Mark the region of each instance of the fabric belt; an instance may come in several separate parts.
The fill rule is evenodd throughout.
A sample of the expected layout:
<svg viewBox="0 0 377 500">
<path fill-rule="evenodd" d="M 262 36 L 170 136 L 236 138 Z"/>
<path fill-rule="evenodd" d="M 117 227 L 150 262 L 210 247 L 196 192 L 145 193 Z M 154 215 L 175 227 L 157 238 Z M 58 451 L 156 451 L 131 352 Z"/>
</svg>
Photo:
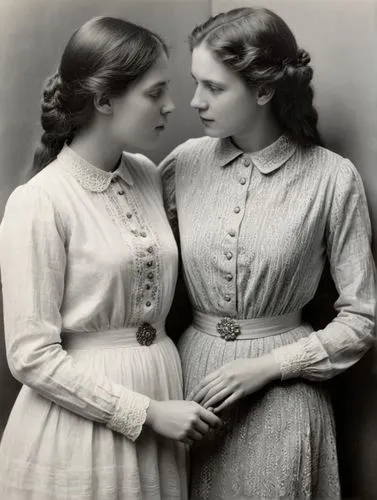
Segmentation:
<svg viewBox="0 0 377 500">
<path fill-rule="evenodd" d="M 229 341 L 233 340 L 254 339 L 278 335 L 298 327 L 302 324 L 301 317 L 301 310 L 278 316 L 249 319 L 241 319 L 226 317 L 218 317 L 209 315 L 198 311 L 194 311 L 193 327 L 209 335 L 221 337 L 225 340 Z"/>
<path fill-rule="evenodd" d="M 145 322 L 138 326 L 104 331 L 76 332 L 78 331 L 61 332 L 62 345 L 66 350 L 79 349 L 107 348 L 122 347 L 134 347 L 149 346 L 163 340 L 167 337 L 165 331 L 164 322 L 158 322 L 151 324 Z"/>
</svg>

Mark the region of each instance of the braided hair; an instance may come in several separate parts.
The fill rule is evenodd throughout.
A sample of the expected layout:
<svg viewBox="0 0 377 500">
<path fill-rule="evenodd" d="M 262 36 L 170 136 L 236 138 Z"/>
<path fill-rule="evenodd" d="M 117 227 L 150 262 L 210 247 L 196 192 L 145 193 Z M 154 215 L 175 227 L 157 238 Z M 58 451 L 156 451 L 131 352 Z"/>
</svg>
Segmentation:
<svg viewBox="0 0 377 500">
<path fill-rule="evenodd" d="M 70 143 L 78 131 L 91 122 L 94 112 L 94 96 L 99 95 L 115 97 L 125 92 L 130 85 L 148 71 L 162 53 L 167 53 L 167 47 L 159 36 L 147 29 L 121 19 L 101 16 L 91 19 L 73 34 L 64 51 L 58 71 L 46 80 L 41 105 L 41 124 L 44 131 L 39 144 L 35 151 L 31 175 L 34 175 L 56 158 L 65 143 Z"/>
</svg>

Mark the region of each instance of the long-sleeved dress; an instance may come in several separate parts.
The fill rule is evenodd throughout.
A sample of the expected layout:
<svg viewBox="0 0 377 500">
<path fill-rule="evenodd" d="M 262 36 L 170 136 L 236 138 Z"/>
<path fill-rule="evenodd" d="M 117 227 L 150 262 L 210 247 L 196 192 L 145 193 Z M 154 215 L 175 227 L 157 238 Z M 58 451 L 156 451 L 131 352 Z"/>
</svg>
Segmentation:
<svg viewBox="0 0 377 500">
<path fill-rule="evenodd" d="M 185 445 L 158 436 L 144 425 L 149 399 L 182 399 L 182 375 L 178 351 L 164 331 L 164 322 L 172 300 L 177 273 L 177 247 L 163 208 L 161 184 L 156 166 L 142 155 L 124 153 L 119 167 L 113 172 L 107 172 L 90 165 L 66 145 L 56 160 L 26 184 L 17 188 L 8 201 L 0 232 L 0 257 L 7 355 L 11 372 L 24 384 L 11 413 L 0 446 L 0 498 L 5 500 L 182 500 L 187 494 Z"/>
<path fill-rule="evenodd" d="M 180 145 L 165 159 L 160 168 L 164 185 L 166 207 L 172 223 L 179 231 L 185 279 L 194 309 L 194 322 L 183 335 L 179 343 L 186 395 L 209 373 L 235 358 L 251 358 L 272 352 L 281 365 L 282 380 L 240 401 L 222 414 L 226 425 L 192 448 L 191 498 L 197 500 L 224 500 L 252 498 L 338 498 L 340 494 L 333 417 L 329 398 L 321 382 L 343 371 L 359 360 L 374 340 L 375 274 L 370 245 L 370 224 L 365 196 L 360 176 L 350 161 L 322 147 L 301 148 L 284 135 L 271 145 L 253 154 L 245 154 L 229 139 L 197 138 Z M 335 306 L 338 314 L 323 330 L 317 331 L 300 320 L 300 312 L 315 294 L 327 254 L 339 296 Z"/>
</svg>

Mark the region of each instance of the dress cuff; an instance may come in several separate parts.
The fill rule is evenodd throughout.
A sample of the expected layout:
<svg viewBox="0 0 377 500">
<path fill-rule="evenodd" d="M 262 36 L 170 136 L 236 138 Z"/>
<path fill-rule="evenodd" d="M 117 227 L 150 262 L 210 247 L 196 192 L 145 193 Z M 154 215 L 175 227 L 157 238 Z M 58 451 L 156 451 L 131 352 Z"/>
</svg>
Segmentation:
<svg viewBox="0 0 377 500">
<path fill-rule="evenodd" d="M 118 385 L 117 390 L 119 399 L 113 416 L 106 426 L 114 431 L 121 433 L 132 441 L 135 441 L 140 434 L 144 423 L 146 419 L 147 411 L 150 402 L 150 398 L 139 393 L 130 390 Z"/>
<path fill-rule="evenodd" d="M 281 380 L 285 380 L 290 378 L 294 378 L 302 376 L 302 372 L 307 364 L 307 357 L 302 345 L 297 342 L 292 344 L 282 346 L 277 348 L 272 351 L 272 353 L 276 361 L 280 366 L 281 376 Z"/>
</svg>

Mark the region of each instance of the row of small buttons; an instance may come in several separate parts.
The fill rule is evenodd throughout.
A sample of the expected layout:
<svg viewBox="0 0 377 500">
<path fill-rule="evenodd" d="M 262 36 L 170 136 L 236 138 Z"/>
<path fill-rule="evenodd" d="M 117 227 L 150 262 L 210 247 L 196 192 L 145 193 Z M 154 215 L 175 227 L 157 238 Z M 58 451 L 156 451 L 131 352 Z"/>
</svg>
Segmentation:
<svg viewBox="0 0 377 500">
<path fill-rule="evenodd" d="M 226 258 L 230 263 L 234 256 L 233 252 L 228 250 L 224 253 Z M 228 230 L 228 236 L 231 238 L 235 238 L 238 232 L 232 228 Z M 239 184 L 243 186 L 247 185 L 247 177 L 241 176 L 238 180 Z M 234 276 L 231 272 L 225 273 L 225 278 L 229 283 L 233 280 Z M 247 168 L 251 165 L 251 161 L 245 157 L 242 161 L 243 166 Z M 233 300 L 230 294 L 224 294 L 223 298 L 225 302 L 229 303 Z M 235 206 L 232 211 L 236 214 L 241 214 L 241 206 Z"/>
<path fill-rule="evenodd" d="M 147 238 L 147 233 L 144 231 L 139 231 L 135 229 L 131 230 L 131 232 L 135 237 L 139 236 L 143 238 Z M 148 260 L 145 265 L 149 268 L 153 268 L 154 260 Z M 154 272 L 148 272 L 147 277 L 152 282 L 154 278 Z M 147 253 L 151 254 L 155 251 L 152 245 L 147 248 Z M 125 191 L 123 189 L 119 189 L 117 192 L 118 195 L 121 196 L 125 195 Z M 152 307 L 152 302 L 148 299 L 145 303 L 145 307 Z M 150 283 L 146 283 L 145 288 L 148 292 L 152 288 Z M 130 220 L 133 216 L 131 212 L 127 212 L 126 217 Z M 117 176 L 114 176 L 110 181 L 114 184 L 117 180 Z"/>
</svg>

